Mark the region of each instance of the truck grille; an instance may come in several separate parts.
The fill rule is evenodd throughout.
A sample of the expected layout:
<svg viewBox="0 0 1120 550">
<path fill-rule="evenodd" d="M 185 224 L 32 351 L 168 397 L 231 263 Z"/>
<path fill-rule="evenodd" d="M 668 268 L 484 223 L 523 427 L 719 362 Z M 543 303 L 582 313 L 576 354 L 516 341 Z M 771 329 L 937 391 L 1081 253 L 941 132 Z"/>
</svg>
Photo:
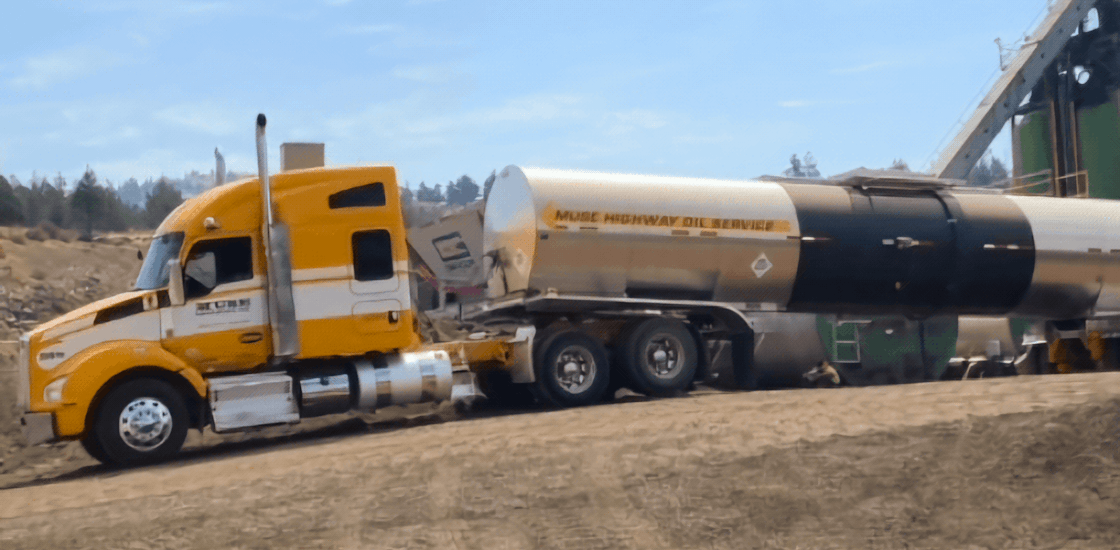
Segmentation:
<svg viewBox="0 0 1120 550">
<path fill-rule="evenodd" d="M 25 412 L 29 410 L 30 402 L 30 366 L 29 335 L 25 334 L 20 336 L 19 343 L 20 359 L 17 368 L 17 391 L 16 402 L 19 407 L 20 412 Z"/>
</svg>

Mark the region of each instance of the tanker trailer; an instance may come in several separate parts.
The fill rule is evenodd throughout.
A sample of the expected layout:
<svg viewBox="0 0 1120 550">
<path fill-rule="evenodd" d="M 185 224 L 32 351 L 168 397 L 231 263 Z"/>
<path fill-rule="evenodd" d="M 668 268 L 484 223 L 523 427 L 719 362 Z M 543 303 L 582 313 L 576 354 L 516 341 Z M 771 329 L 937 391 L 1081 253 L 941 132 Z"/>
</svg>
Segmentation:
<svg viewBox="0 0 1120 550">
<path fill-rule="evenodd" d="M 940 179 L 856 170 L 826 184 L 788 181 L 740 181 L 531 169 L 509 166 L 500 173 L 485 210 L 483 244 L 488 301 L 463 311 L 463 316 L 482 321 L 501 319 L 532 323 L 542 330 L 541 347 L 552 332 L 578 333 L 593 344 L 567 362 L 537 366 L 535 377 L 569 378 L 569 389 L 601 395 L 612 384 L 589 383 L 592 373 L 655 395 L 683 390 L 706 365 L 706 340 L 726 339 L 732 342 L 736 385 L 753 384 L 754 331 L 771 311 L 827 315 L 837 323 L 869 316 L 901 316 L 915 320 L 962 315 L 999 316 L 1070 320 L 1114 317 L 1120 309 L 1120 238 L 1107 224 L 1120 216 L 1120 204 L 1098 200 L 1003 195 L 956 187 Z M 572 394 L 553 391 L 546 399 L 564 404 Z M 611 357 L 610 366 L 589 359 Z"/>
</svg>

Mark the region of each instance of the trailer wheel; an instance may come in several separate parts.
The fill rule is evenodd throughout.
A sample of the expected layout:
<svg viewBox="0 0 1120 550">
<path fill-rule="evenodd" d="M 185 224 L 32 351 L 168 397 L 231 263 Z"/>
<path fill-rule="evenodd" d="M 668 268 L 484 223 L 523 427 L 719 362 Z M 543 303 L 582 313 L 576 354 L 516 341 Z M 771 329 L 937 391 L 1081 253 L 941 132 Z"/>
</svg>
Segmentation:
<svg viewBox="0 0 1120 550">
<path fill-rule="evenodd" d="M 697 371 L 699 356 L 694 336 L 683 323 L 675 320 L 659 318 L 649 318 L 634 325 L 622 335 L 619 362 L 634 390 L 651 395 L 667 395 L 687 390 L 692 383 Z"/>
<path fill-rule="evenodd" d="M 543 401 L 556 407 L 570 407 L 590 405 L 601 401 L 609 385 L 610 370 L 607 350 L 599 340 L 581 331 L 569 329 L 546 336 L 535 354 L 534 363 L 536 377 L 535 394 Z"/>
<path fill-rule="evenodd" d="M 96 459 L 113 464 L 126 465 L 149 463 L 168 458 L 176 453 L 184 443 L 189 426 L 189 415 L 182 397 L 172 386 L 160 380 L 148 379 L 139 379 L 123 383 L 109 392 L 102 401 L 98 409 L 91 436 L 97 440 L 86 445 L 86 449 L 101 450 L 105 459 L 90 452 Z"/>
</svg>

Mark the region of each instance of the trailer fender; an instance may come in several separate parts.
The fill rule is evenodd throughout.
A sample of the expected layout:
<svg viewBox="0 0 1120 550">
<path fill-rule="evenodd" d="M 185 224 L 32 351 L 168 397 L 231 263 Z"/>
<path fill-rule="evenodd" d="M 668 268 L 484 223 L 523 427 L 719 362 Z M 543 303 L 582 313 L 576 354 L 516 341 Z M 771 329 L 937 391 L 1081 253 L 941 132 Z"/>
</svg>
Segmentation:
<svg viewBox="0 0 1120 550">
<path fill-rule="evenodd" d="M 64 389 L 61 407 L 55 411 L 56 425 L 56 435 L 61 438 L 82 436 L 86 428 L 88 418 L 98 398 L 110 384 L 132 371 L 153 370 L 159 375 L 181 380 L 196 392 L 195 398 L 206 399 L 207 385 L 199 373 L 177 357 L 169 353 L 156 342 L 129 340 L 119 340 L 94 345 L 75 355 L 60 367 L 54 378 L 69 377 Z"/>
<path fill-rule="evenodd" d="M 533 351 L 536 329 L 532 326 L 517 327 L 514 337 L 508 342 L 513 345 L 512 352 L 513 362 L 509 370 L 510 378 L 513 383 L 535 383 L 535 372 L 533 366 Z"/>
</svg>

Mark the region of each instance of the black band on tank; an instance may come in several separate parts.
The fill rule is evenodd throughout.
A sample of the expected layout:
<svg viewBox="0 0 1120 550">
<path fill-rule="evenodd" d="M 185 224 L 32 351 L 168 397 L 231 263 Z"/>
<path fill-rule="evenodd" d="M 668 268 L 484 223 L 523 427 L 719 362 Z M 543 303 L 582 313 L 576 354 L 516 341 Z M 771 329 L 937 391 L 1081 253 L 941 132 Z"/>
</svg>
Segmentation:
<svg viewBox="0 0 1120 550">
<path fill-rule="evenodd" d="M 1033 232 L 1028 220 L 1019 207 L 1006 197 L 993 195 L 942 193 L 942 199 L 957 222 L 958 270 L 954 277 L 952 292 L 954 308 L 964 314 L 996 314 L 1009 312 L 1021 302 L 1032 282 L 1035 260 Z"/>
<path fill-rule="evenodd" d="M 1023 214 L 1006 198 L 994 196 L 955 196 L 931 190 L 865 189 L 822 185 L 782 184 L 794 203 L 802 238 L 797 275 L 787 310 L 800 311 L 923 316 L 939 313 L 1003 313 L 1014 307 L 1026 292 L 1033 272 L 1033 236 Z"/>
</svg>

